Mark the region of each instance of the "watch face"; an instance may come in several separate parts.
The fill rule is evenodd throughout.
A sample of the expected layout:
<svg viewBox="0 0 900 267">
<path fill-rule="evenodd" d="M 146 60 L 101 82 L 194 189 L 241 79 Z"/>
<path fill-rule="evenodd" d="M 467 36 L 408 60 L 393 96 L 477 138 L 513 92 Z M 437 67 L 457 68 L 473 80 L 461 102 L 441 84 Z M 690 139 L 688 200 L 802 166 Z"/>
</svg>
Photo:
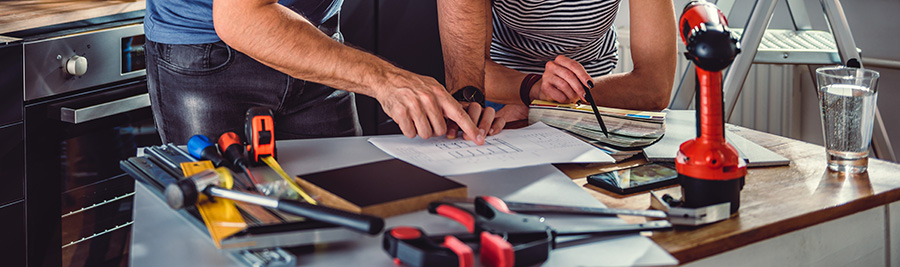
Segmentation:
<svg viewBox="0 0 900 267">
<path fill-rule="evenodd" d="M 479 103 L 481 106 L 485 106 L 485 97 L 483 93 L 477 88 L 473 86 L 466 86 L 454 94 L 455 98 L 460 101 L 463 101 Z"/>
</svg>

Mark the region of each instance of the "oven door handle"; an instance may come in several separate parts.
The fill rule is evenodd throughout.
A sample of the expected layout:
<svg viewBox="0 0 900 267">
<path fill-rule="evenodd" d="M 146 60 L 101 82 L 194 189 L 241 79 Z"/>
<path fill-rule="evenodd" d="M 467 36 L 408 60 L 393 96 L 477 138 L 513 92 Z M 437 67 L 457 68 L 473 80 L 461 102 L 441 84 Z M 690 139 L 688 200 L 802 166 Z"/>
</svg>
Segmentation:
<svg viewBox="0 0 900 267">
<path fill-rule="evenodd" d="M 147 93 L 137 95 L 82 108 L 72 108 L 64 106 L 59 107 L 60 121 L 77 124 L 114 115 L 123 113 L 151 106 L 148 92 Z"/>
</svg>

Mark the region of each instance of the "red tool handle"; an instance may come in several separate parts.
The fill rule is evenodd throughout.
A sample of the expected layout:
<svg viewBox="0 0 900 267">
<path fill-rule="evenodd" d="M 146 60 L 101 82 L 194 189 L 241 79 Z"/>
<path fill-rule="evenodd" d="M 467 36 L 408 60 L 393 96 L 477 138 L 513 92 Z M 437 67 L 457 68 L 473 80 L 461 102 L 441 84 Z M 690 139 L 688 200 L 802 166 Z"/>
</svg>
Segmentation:
<svg viewBox="0 0 900 267">
<path fill-rule="evenodd" d="M 222 155 L 228 160 L 235 166 L 240 167 L 234 171 L 240 171 L 239 168 L 249 168 L 249 161 L 244 157 L 245 151 L 239 136 L 233 132 L 226 132 L 219 137 L 218 142 L 218 146 L 221 151 Z"/>
<path fill-rule="evenodd" d="M 475 219 L 474 214 L 466 210 L 460 208 L 448 203 L 434 202 L 430 204 L 428 209 L 430 213 L 440 215 L 451 219 L 458 222 L 467 228 L 468 232 L 474 233 L 475 229 Z"/>
<path fill-rule="evenodd" d="M 400 240 L 408 240 L 417 239 L 423 236 L 423 234 L 421 230 L 417 228 L 413 227 L 405 226 L 401 226 L 390 229 L 387 233 Z"/>
<path fill-rule="evenodd" d="M 241 145 L 241 141 L 239 136 L 236 133 L 232 132 L 226 132 L 220 136 L 217 143 L 218 143 L 219 148 L 223 153 L 232 145 Z"/>
<path fill-rule="evenodd" d="M 491 196 L 483 196 L 479 197 L 481 198 L 488 204 L 492 206 L 499 211 L 509 214 L 515 214 L 508 207 L 506 203 L 501 199 L 497 197 Z"/>
<path fill-rule="evenodd" d="M 383 240 L 383 248 L 394 260 L 395 264 L 416 267 L 472 267 L 474 264 L 474 254 L 472 249 L 456 237 L 451 235 L 444 236 L 442 244 L 437 239 L 427 236 L 420 228 L 408 226 L 399 226 L 386 231 Z"/>
<path fill-rule="evenodd" d="M 446 235 L 444 243 L 441 245 L 448 248 L 452 251 L 458 256 L 459 266 L 462 267 L 470 267 L 474 266 L 474 254 L 472 249 L 464 243 L 457 238 L 451 235 Z"/>
<path fill-rule="evenodd" d="M 502 237 L 498 235 L 487 232 L 481 232 L 480 249 L 481 261 L 485 266 L 496 267 L 512 267 L 515 263 L 515 253 L 512 244 Z"/>
</svg>

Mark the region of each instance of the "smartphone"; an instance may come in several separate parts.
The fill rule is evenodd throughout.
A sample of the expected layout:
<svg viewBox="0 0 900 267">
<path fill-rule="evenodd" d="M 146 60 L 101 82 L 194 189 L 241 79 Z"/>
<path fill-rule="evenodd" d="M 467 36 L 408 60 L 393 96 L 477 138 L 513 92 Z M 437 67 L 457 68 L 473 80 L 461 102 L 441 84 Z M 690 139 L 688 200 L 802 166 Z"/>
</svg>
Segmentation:
<svg viewBox="0 0 900 267">
<path fill-rule="evenodd" d="M 678 175 L 674 165 L 669 163 L 649 163 L 640 166 L 619 170 L 590 175 L 586 178 L 589 184 L 600 187 L 612 192 L 624 195 L 670 185 L 674 184 L 678 182 Z"/>
</svg>

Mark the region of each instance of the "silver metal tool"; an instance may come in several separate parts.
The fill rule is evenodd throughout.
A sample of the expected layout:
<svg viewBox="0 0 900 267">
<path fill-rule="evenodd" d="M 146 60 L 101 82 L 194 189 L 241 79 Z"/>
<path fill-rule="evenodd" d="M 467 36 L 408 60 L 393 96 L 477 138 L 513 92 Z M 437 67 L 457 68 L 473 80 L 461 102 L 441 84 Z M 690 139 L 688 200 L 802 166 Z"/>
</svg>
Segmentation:
<svg viewBox="0 0 900 267">
<path fill-rule="evenodd" d="M 611 216 L 622 215 L 635 216 L 666 219 L 668 216 L 665 212 L 657 210 L 643 210 L 623 209 L 603 208 L 576 206 L 568 206 L 544 204 L 505 201 L 504 201 L 511 211 L 522 213 L 546 213 L 569 214 L 596 215 L 607 215 Z M 457 203 L 474 203 L 474 199 L 464 198 L 445 198 L 443 201 Z"/>
<path fill-rule="evenodd" d="M 280 248 L 274 248 L 272 249 L 247 250 L 231 253 L 232 257 L 246 266 L 257 267 L 282 267 L 297 266 L 297 257 Z"/>
<path fill-rule="evenodd" d="M 674 225 L 679 225 L 696 226 L 703 225 L 724 220 L 729 218 L 731 214 L 730 209 L 730 202 L 726 202 L 718 204 L 697 208 L 671 207 L 668 202 L 654 191 L 650 191 L 651 199 L 651 207 L 668 213 L 668 220 Z"/>
<path fill-rule="evenodd" d="M 166 201 L 170 207 L 177 210 L 187 206 L 195 206 L 199 201 L 199 195 L 204 194 L 211 197 L 216 197 L 234 200 L 277 210 L 309 219 L 342 226 L 356 231 L 373 235 L 380 233 L 384 226 L 384 219 L 369 215 L 352 213 L 344 210 L 287 199 L 277 199 L 259 195 L 222 188 L 217 186 L 223 178 L 232 175 L 228 168 L 220 167 L 214 170 L 206 170 L 189 177 L 174 184 L 168 184 L 165 190 Z"/>
</svg>

